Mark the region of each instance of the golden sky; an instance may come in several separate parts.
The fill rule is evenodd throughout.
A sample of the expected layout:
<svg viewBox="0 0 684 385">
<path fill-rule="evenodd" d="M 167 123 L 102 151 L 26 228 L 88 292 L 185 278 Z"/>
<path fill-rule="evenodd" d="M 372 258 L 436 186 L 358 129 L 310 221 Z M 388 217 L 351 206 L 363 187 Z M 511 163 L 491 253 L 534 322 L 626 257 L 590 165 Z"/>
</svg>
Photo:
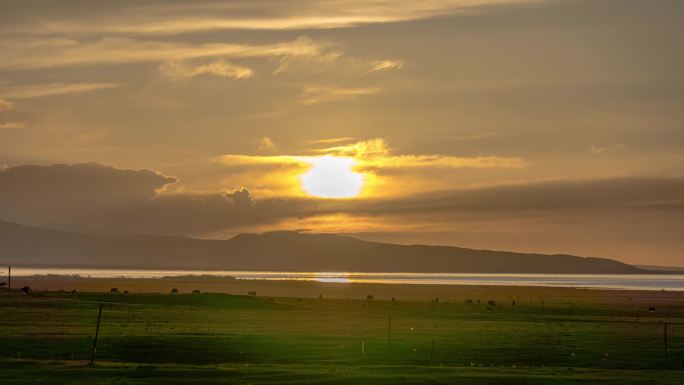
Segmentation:
<svg viewBox="0 0 684 385">
<path fill-rule="evenodd" d="M 345 233 L 368 239 L 404 243 L 452 244 L 465 247 L 603 256 L 635 263 L 684 264 L 684 127 L 683 2 L 676 0 L 589 0 L 265 1 L 122 1 L 116 2 L 7 0 L 0 3 L 0 220 L 76 231 L 149 233 L 225 238 L 240 232 L 291 229 Z"/>
</svg>

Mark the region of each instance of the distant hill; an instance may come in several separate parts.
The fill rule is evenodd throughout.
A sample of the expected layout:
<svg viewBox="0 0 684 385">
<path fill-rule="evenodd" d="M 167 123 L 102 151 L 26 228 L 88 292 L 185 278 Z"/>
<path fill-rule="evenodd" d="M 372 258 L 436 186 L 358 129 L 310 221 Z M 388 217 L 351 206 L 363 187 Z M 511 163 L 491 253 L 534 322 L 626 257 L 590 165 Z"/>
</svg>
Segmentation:
<svg viewBox="0 0 684 385">
<path fill-rule="evenodd" d="M 227 240 L 215 240 L 145 235 L 99 235 L 72 233 L 36 228 L 0 221 L 0 260 L 5 263 L 28 265 L 52 265 L 134 267 L 164 269 L 178 268 L 236 270 L 400 272 L 465 273 L 540 273 L 633 274 L 647 271 L 614 260 L 599 258 L 587 258 L 568 255 L 546 255 L 470 249 L 446 246 L 400 245 L 364 241 L 351 237 L 328 234 L 310 234 L 294 232 L 273 232 L 261 234 L 242 234 Z"/>
<path fill-rule="evenodd" d="M 668 266 L 648 265 L 633 265 L 643 270 L 646 270 L 654 272 L 665 272 L 674 274 L 677 273 L 684 274 L 684 267 L 676 266 Z"/>
</svg>

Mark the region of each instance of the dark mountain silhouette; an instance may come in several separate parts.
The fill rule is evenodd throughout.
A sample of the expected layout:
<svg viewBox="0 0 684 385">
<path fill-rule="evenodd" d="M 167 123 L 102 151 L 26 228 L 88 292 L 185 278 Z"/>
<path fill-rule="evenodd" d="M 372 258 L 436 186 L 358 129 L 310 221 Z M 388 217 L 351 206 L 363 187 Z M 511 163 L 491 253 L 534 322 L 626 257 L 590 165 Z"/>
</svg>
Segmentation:
<svg viewBox="0 0 684 385">
<path fill-rule="evenodd" d="M 227 240 L 214 240 L 144 235 L 96 235 L 65 232 L 36 228 L 0 221 L 0 260 L 5 263 L 36 265 L 135 267 L 165 269 L 175 268 L 241 270 L 298 271 L 418 272 L 450 273 L 556 273 L 623 274 L 643 273 L 647 271 L 614 260 L 599 258 L 586 258 L 568 255 L 544 255 L 470 249 L 446 246 L 400 245 L 364 241 L 351 237 L 327 234 L 311 234 L 295 232 L 273 232 L 262 234 L 242 234 Z"/>
</svg>

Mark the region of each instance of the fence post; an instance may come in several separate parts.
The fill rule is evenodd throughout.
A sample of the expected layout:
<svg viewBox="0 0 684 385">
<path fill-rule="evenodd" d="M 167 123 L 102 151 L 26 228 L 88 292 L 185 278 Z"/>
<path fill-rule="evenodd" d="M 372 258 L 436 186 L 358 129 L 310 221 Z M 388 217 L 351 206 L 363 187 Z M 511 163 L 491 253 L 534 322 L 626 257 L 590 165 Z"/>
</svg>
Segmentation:
<svg viewBox="0 0 684 385">
<path fill-rule="evenodd" d="M 97 340 L 98 338 L 103 306 L 101 303 L 99 306 L 98 318 L 97 321 L 95 337 L 94 338 L 91 357 L 90 364 L 91 366 L 94 365 L 95 358 L 96 352 Z"/>
</svg>

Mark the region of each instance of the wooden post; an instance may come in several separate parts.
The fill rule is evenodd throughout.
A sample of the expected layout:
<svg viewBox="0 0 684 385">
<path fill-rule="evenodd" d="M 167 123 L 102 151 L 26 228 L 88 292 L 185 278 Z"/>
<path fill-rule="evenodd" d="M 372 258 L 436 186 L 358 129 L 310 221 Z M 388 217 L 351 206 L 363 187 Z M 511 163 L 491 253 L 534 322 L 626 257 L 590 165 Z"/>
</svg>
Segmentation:
<svg viewBox="0 0 684 385">
<path fill-rule="evenodd" d="M 391 344 L 391 314 L 389 314 L 388 317 L 388 343 Z"/>
<path fill-rule="evenodd" d="M 93 343 L 91 358 L 90 365 L 94 365 L 98 335 L 99 335 L 99 331 L 103 305 L 99 304 L 99 309 L 97 323 L 95 337 Z"/>
</svg>

